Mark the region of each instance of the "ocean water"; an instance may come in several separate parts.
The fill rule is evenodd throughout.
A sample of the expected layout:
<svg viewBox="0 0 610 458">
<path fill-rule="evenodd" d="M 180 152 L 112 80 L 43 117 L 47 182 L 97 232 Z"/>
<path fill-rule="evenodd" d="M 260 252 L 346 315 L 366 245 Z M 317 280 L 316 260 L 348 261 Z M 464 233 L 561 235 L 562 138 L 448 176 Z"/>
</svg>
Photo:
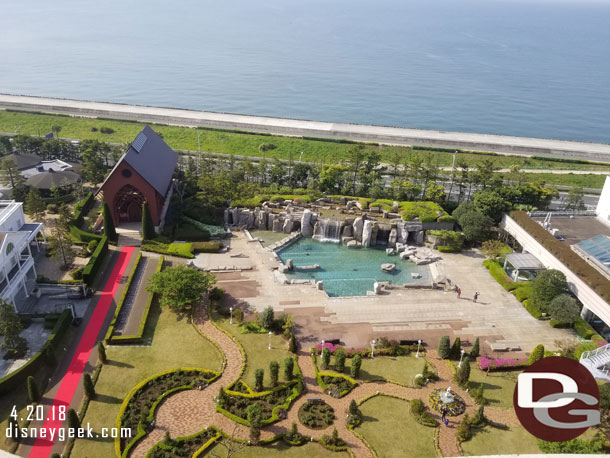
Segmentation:
<svg viewBox="0 0 610 458">
<path fill-rule="evenodd" d="M 175 0 L 107 0 L 99 3 L 74 0 L 2 0 L 0 7 L 0 92 L 106 101 L 321 120 L 591 141 L 610 143 L 610 0 Z"/>
<path fill-rule="evenodd" d="M 374 281 L 387 281 L 394 285 L 401 285 L 407 283 L 430 283 L 430 271 L 428 266 L 424 265 L 419 266 L 407 260 L 402 260 L 397 256 L 388 256 L 385 252 L 385 247 L 373 247 L 356 249 L 348 248 L 344 244 L 326 243 L 321 243 L 309 238 L 302 238 L 297 241 L 278 251 L 278 255 L 284 263 L 291 258 L 297 268 L 294 273 L 287 274 L 288 279 L 311 279 L 315 281 L 323 280 L 324 289 L 330 297 L 365 296 L 367 292 L 373 290 Z M 382 271 L 379 266 L 384 263 L 396 263 L 396 269 L 390 273 Z M 299 271 L 297 266 L 310 266 L 316 264 L 320 265 L 319 269 L 311 271 Z M 410 273 L 416 273 L 421 275 L 421 279 L 413 279 Z"/>
</svg>

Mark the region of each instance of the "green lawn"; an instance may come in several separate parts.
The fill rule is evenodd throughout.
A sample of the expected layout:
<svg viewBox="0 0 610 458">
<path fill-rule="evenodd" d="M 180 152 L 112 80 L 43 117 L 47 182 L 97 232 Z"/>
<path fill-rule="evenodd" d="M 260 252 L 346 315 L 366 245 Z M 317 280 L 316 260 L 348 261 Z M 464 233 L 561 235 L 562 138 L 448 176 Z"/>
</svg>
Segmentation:
<svg viewBox="0 0 610 458">
<path fill-rule="evenodd" d="M 347 157 L 353 144 L 299 138 L 283 137 L 217 130 L 155 125 L 154 129 L 161 134 L 172 148 L 194 150 L 198 149 L 198 134 L 200 133 L 201 150 L 206 152 L 255 156 L 260 156 L 259 147 L 262 143 L 271 143 L 277 147 L 266 152 L 266 158 L 278 158 L 287 159 L 296 152 L 303 152 L 302 160 L 310 162 L 335 163 Z M 0 111 L 0 131 L 12 133 L 18 129 L 19 134 L 34 135 L 51 133 L 51 126 L 58 125 L 62 127 L 60 138 L 91 139 L 121 143 L 131 142 L 145 124 L 133 122 L 103 120 L 92 118 L 85 118 Z M 467 153 L 460 153 L 459 157 L 471 166 L 486 158 L 491 158 L 497 168 L 506 168 L 513 164 L 519 164 L 523 168 L 584 170 L 589 169 L 604 170 L 609 168 L 609 164 L 577 164 L 505 155 L 487 155 Z M 404 159 L 415 151 L 407 147 L 366 145 L 367 150 L 377 150 L 382 156 L 382 160 L 389 161 L 392 154 L 399 153 Z M 440 166 L 450 166 L 453 158 L 452 152 L 418 151 L 423 157 L 430 156 Z M 102 127 L 111 127 L 115 132 L 111 134 L 103 134 L 98 131 Z M 98 132 L 92 132 L 90 128 L 97 128 Z"/>
<path fill-rule="evenodd" d="M 520 426 L 512 426 L 510 430 L 504 430 L 487 426 L 480 429 L 473 429 L 474 434 L 471 440 L 461 443 L 464 454 L 468 456 L 522 454 L 536 454 L 541 453 L 537 444 L 537 439 Z"/>
<path fill-rule="evenodd" d="M 287 349 L 288 345 L 287 341 L 282 337 L 274 334 L 271 339 L 272 345 L 272 349 L 268 350 L 269 338 L 267 334 L 241 334 L 237 324 L 230 325 L 229 320 L 216 317 L 217 324 L 234 336 L 242 345 L 246 354 L 246 366 L 242 379 L 252 388 L 254 388 L 254 374 L 256 369 L 261 368 L 265 371 L 264 382 L 265 386 L 270 386 L 269 373 L 269 363 L 274 360 L 280 364 L 279 376 L 279 380 L 283 381 L 283 363 L 284 359 L 292 355 Z"/>
<path fill-rule="evenodd" d="M 279 441 L 271 445 L 262 447 L 245 447 L 231 456 L 235 457 L 252 458 L 274 458 L 278 457 L 287 458 L 304 458 L 319 457 L 348 458 L 348 452 L 331 452 L 320 445 L 316 443 L 309 443 L 302 446 L 293 447 L 287 446 L 283 441 Z M 227 451 L 226 447 L 216 445 L 205 456 L 216 456 L 220 458 L 227 458 Z"/>
<path fill-rule="evenodd" d="M 387 396 L 379 395 L 365 402 L 360 406 L 363 416 L 363 422 L 356 429 L 371 445 L 376 451 L 379 457 L 388 458 L 406 458 L 435 457 L 435 452 L 433 440 L 434 428 L 422 426 L 414 420 L 410 412 L 408 402 Z"/>
<path fill-rule="evenodd" d="M 425 362 L 425 358 L 416 358 L 413 354 L 408 356 L 399 356 L 395 357 L 387 356 L 371 358 L 363 358 L 361 368 L 359 380 L 365 382 L 384 380 L 394 382 L 408 386 L 414 386 L 413 382 L 416 375 L 422 372 Z M 349 376 L 352 358 L 346 359 L 344 374 Z M 328 370 L 334 372 L 334 357 L 331 357 L 331 365 Z M 321 357 L 317 357 L 317 363 L 319 370 L 323 370 L 321 366 Z"/>
<path fill-rule="evenodd" d="M 221 371 L 221 358 L 216 347 L 200 335 L 185 318 L 178 319 L 176 314 L 166 309 L 161 311 L 154 305 L 149 318 L 146 336 L 152 335 L 152 343 L 150 347 L 128 346 L 114 346 L 107 348 L 108 363 L 103 367 L 96 386 L 97 398 L 90 403 L 84 422 L 89 422 L 96 432 L 103 427 L 114 427 L 119 408 L 126 394 L 140 381 L 160 371 L 181 367 L 197 367 Z M 71 456 L 75 457 L 106 458 L 114 456 L 113 439 L 100 440 L 77 440 Z"/>
<path fill-rule="evenodd" d="M 487 373 L 478 369 L 476 363 L 472 363 L 470 376 L 471 386 L 470 390 L 473 392 L 478 388 L 479 384 L 483 383 L 484 389 L 484 395 L 489 401 L 490 406 L 513 409 L 513 394 L 517 379 L 520 371 L 496 371 Z"/>
<path fill-rule="evenodd" d="M 589 188 L 602 189 L 607 175 L 593 174 L 571 174 L 533 173 L 524 173 L 523 176 L 525 181 L 536 182 L 543 182 L 550 185 L 579 186 L 585 188 Z"/>
</svg>

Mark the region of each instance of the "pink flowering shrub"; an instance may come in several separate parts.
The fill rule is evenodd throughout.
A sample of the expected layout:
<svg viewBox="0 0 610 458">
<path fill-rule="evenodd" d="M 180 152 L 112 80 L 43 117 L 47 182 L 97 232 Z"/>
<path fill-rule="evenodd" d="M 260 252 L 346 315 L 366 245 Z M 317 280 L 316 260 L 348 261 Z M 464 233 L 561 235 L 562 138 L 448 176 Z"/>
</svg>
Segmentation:
<svg viewBox="0 0 610 458">
<path fill-rule="evenodd" d="M 527 366 L 527 358 L 501 358 L 491 359 L 484 356 L 480 356 L 477 360 L 481 370 L 490 370 L 513 369 L 522 368 Z"/>
</svg>

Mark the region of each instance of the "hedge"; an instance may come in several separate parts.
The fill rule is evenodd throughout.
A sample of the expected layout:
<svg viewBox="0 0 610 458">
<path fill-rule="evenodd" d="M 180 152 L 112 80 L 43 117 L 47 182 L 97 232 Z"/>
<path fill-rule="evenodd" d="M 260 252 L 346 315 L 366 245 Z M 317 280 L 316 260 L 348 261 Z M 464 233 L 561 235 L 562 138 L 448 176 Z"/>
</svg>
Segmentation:
<svg viewBox="0 0 610 458">
<path fill-rule="evenodd" d="M 195 258 L 192 253 L 193 249 L 192 243 L 165 243 L 153 240 L 145 240 L 147 241 L 142 241 L 141 250 L 179 257 L 190 259 Z"/>
<path fill-rule="evenodd" d="M 101 236 L 100 242 L 90 258 L 88 262 L 83 271 L 83 280 L 86 284 L 90 286 L 93 282 L 97 273 L 99 270 L 102 263 L 103 263 L 104 257 L 108 250 L 108 238 L 105 236 Z"/>
<path fill-rule="evenodd" d="M 137 334 L 131 335 L 111 336 L 110 341 L 113 344 L 137 344 L 142 342 L 143 335 L 149 314 L 154 298 L 154 294 L 149 293 L 146 305 L 140 323 Z M 155 273 L 160 272 L 163 266 L 164 260 L 164 256 L 161 256 Z M 108 339 L 108 333 L 105 338 Z"/>
<path fill-rule="evenodd" d="M 89 211 L 93 205 L 95 200 L 92 192 L 89 192 L 86 198 L 78 202 L 74 205 L 73 212 L 73 224 L 79 228 L 83 222 L 84 217 Z"/>
<path fill-rule="evenodd" d="M 148 433 L 143 425 L 143 420 L 152 421 L 155 415 L 155 411 L 159 404 L 168 396 L 176 392 L 192 388 L 192 384 L 173 388 L 158 397 L 152 405 L 146 419 L 141 419 L 138 425 L 138 433 L 126 446 L 122 453 L 120 447 L 121 447 L 120 438 L 115 438 L 115 451 L 117 457 L 127 458 L 131 449 Z M 208 385 L 215 381 L 220 376 L 219 372 L 211 370 L 198 368 L 177 368 L 160 372 L 153 375 L 140 382 L 129 391 L 120 407 L 115 424 L 117 428 L 121 429 L 121 419 L 124 414 L 131 399 L 139 390 L 151 381 L 163 375 L 179 371 L 195 371 L 211 373 L 215 376 L 208 380 Z"/>
<path fill-rule="evenodd" d="M 523 302 L 528 299 L 529 299 L 532 293 L 532 287 L 528 284 L 529 285 L 524 285 L 517 288 L 513 291 L 513 293 L 517 299 L 521 302 Z"/>
<path fill-rule="evenodd" d="M 77 226 L 73 224 L 69 226 L 69 230 L 72 238 L 75 242 L 87 243 L 93 240 L 102 240 L 103 235 L 94 234 L 83 230 L 77 227 Z"/>
<path fill-rule="evenodd" d="M 57 348 L 57 344 L 70 324 L 72 315 L 70 310 L 67 309 L 62 312 L 46 342 L 39 351 L 34 354 L 23 366 L 0 379 L 0 394 L 8 392 L 19 386 L 24 384 L 28 376 L 38 373 L 42 364 L 48 364 L 55 361 L 49 361 L 45 351 L 50 347 Z"/>
<path fill-rule="evenodd" d="M 174 448 L 179 448 L 181 442 L 185 442 L 195 438 L 205 432 L 214 431 L 216 434 L 202 445 L 192 456 L 192 458 L 202 457 L 207 451 L 209 447 L 223 437 L 222 433 L 214 426 L 209 427 L 196 433 L 186 436 L 178 437 L 174 439 L 175 446 L 166 446 L 162 440 L 158 442 L 147 452 L 146 457 L 147 458 L 151 456 L 155 448 L 160 448 L 167 451 L 171 454 Z"/>
<path fill-rule="evenodd" d="M 56 197 L 54 197 L 42 198 L 42 200 L 45 205 L 54 204 L 59 205 L 68 203 L 73 201 L 76 198 L 71 194 L 65 194 L 67 195 Z"/>
<path fill-rule="evenodd" d="M 527 299 L 523 301 L 523 304 L 526 310 L 535 318 L 539 320 L 542 318 L 542 313 L 543 313 L 534 303 L 531 299 Z"/>
<path fill-rule="evenodd" d="M 577 334 L 584 339 L 589 340 L 592 336 L 597 334 L 590 324 L 588 323 L 579 316 L 573 323 L 573 327 Z"/>
<path fill-rule="evenodd" d="M 114 330 L 117 321 L 125 301 L 126 297 L 131 285 L 133 278 L 141 260 L 142 255 L 143 254 L 139 253 L 136 259 L 133 267 L 129 275 L 128 279 L 121 296 L 117 304 L 114 315 L 107 332 L 104 340 L 108 342 L 111 340 Z"/>
<path fill-rule="evenodd" d="M 546 249 L 588 285 L 607 302 L 610 302 L 610 283 L 607 278 L 596 269 L 589 264 L 582 258 L 574 253 L 570 246 L 558 240 L 530 217 L 524 211 L 514 211 L 510 213 L 511 218 L 532 236 Z"/>
<path fill-rule="evenodd" d="M 193 242 L 191 244 L 193 248 L 193 253 L 218 253 L 222 247 L 222 243 L 218 242 Z"/>
<path fill-rule="evenodd" d="M 529 283 L 527 282 L 515 282 L 510 279 L 500 264 L 496 261 L 488 259 L 483 262 L 484 266 L 488 269 L 493 278 L 507 291 L 512 291 L 520 287 L 525 286 Z"/>
</svg>

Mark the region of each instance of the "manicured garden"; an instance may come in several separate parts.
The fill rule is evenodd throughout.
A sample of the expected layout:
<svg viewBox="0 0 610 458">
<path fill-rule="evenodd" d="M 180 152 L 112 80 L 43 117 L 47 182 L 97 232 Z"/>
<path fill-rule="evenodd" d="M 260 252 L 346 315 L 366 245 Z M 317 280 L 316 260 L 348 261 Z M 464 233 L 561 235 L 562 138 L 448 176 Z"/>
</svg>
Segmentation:
<svg viewBox="0 0 610 458">
<path fill-rule="evenodd" d="M 408 401 L 381 395 L 365 401 L 360 407 L 363 417 L 362 423 L 353 430 L 362 436 L 373 448 L 379 457 L 390 458 L 404 458 L 409 457 L 414 458 L 435 456 L 434 439 L 434 429 L 417 423 L 410 411 Z"/>
<path fill-rule="evenodd" d="M 470 382 L 470 391 L 474 394 L 482 383 L 484 391 L 484 397 L 487 399 L 490 406 L 511 409 L 513 408 L 513 394 L 518 375 L 522 371 L 516 370 L 501 370 L 491 371 L 488 373 L 479 369 L 476 363 L 471 363 Z"/>
<path fill-rule="evenodd" d="M 461 443 L 462 449 L 465 455 L 471 456 L 492 455 L 525 454 L 540 454 L 537 439 L 520 426 L 513 426 L 508 430 L 500 429 L 489 426 L 485 426 L 484 428 L 472 428 L 473 436 L 470 440 Z"/>
<path fill-rule="evenodd" d="M 106 348 L 108 363 L 103 366 L 95 388 L 97 395 L 90 403 L 84 421 L 90 423 L 95 432 L 99 432 L 102 427 L 114 427 L 121 404 L 131 389 L 147 378 L 162 371 L 183 367 L 199 367 L 216 371 L 222 371 L 221 357 L 215 346 L 199 334 L 184 316 L 179 316 L 167 309 L 161 310 L 155 303 L 151 311 L 145 332 L 144 340 L 152 338 L 151 346 L 113 346 Z M 112 439 L 104 440 L 91 440 L 81 439 L 76 442 L 71 456 L 94 456 L 105 457 L 114 456 L 114 443 Z"/>
<path fill-rule="evenodd" d="M 348 458 L 350 455 L 346 452 L 332 452 L 315 442 L 307 443 L 304 445 L 296 447 L 288 445 L 282 441 L 278 441 L 270 445 L 251 447 L 244 447 L 230 456 L 237 458 L 308 458 L 317 457 Z M 215 445 L 206 456 L 216 456 L 220 458 L 227 458 L 227 448 L 221 445 Z"/>
<path fill-rule="evenodd" d="M 306 401 L 300 408 L 298 414 L 300 422 L 311 429 L 323 429 L 331 425 L 335 418 L 334 409 L 329 405 L 324 402 L 318 402 Z"/>
</svg>

